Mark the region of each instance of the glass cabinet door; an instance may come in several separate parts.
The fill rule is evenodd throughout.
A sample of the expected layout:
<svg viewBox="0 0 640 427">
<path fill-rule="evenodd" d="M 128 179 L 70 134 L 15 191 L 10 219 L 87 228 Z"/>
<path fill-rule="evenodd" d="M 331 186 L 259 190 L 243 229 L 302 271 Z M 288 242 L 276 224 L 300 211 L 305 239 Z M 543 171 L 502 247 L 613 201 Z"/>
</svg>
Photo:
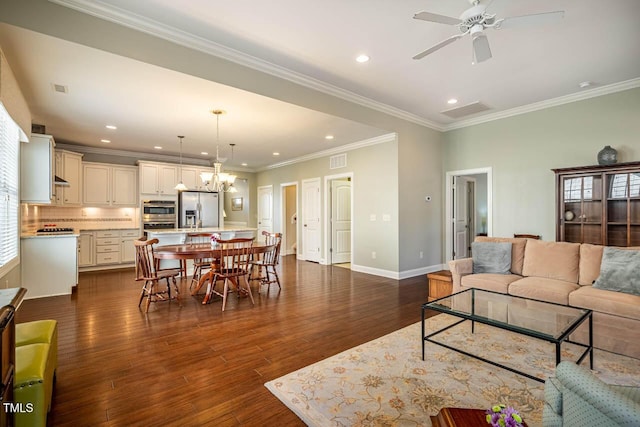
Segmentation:
<svg viewBox="0 0 640 427">
<path fill-rule="evenodd" d="M 614 246 L 636 246 L 640 245 L 640 173 L 636 172 L 606 174 L 607 210 L 607 245 Z"/>
<path fill-rule="evenodd" d="M 562 240 L 569 242 L 604 244 L 602 228 L 603 222 L 602 175 L 597 173 L 592 175 L 568 176 L 563 178 L 562 187 L 562 210 L 560 219 L 562 228 Z"/>
</svg>

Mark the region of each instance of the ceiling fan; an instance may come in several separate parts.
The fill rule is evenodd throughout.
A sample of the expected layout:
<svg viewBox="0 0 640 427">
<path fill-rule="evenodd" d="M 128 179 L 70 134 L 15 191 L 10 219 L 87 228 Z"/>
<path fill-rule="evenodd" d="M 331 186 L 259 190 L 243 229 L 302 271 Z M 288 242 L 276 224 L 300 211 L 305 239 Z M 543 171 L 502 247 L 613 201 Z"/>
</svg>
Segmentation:
<svg viewBox="0 0 640 427">
<path fill-rule="evenodd" d="M 472 6 L 461 14 L 460 18 L 455 18 L 424 11 L 414 14 L 415 19 L 457 26 L 461 33 L 452 36 L 422 52 L 412 58 L 418 60 L 442 48 L 467 35 L 471 35 L 473 46 L 472 64 L 489 60 L 492 56 L 488 40 L 484 30 L 488 28 L 505 29 L 531 25 L 542 25 L 556 22 L 564 18 L 564 11 L 558 11 L 503 18 L 496 18 L 496 14 L 487 11 L 494 1 L 489 0 L 487 4 L 481 4 L 479 0 L 468 0 Z"/>
</svg>

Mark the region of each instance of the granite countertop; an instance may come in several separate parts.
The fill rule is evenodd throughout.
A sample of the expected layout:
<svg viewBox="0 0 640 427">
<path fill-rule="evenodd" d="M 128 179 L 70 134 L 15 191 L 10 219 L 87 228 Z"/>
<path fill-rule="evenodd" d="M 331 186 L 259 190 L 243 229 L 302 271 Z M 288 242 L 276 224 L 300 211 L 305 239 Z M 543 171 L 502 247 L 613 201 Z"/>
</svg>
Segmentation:
<svg viewBox="0 0 640 427">
<path fill-rule="evenodd" d="M 217 227 L 191 228 L 179 228 L 169 229 L 151 230 L 147 230 L 148 233 L 159 234 L 177 234 L 184 233 L 201 232 L 205 233 L 224 232 L 235 232 L 252 231 L 256 231 L 257 228 L 233 226 L 227 226 L 225 227 Z"/>
</svg>

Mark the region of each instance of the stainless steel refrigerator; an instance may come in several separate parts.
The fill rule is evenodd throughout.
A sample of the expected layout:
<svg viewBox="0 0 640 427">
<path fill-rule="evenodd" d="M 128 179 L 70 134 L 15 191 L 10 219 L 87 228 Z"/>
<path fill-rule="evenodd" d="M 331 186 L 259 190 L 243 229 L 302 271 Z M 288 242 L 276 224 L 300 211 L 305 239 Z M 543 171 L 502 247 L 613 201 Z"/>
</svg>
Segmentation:
<svg viewBox="0 0 640 427">
<path fill-rule="evenodd" d="M 178 220 L 178 226 L 181 228 L 194 228 L 219 227 L 219 196 L 217 192 L 194 191 L 183 191 L 179 193 L 178 202 L 179 215 Z"/>
</svg>

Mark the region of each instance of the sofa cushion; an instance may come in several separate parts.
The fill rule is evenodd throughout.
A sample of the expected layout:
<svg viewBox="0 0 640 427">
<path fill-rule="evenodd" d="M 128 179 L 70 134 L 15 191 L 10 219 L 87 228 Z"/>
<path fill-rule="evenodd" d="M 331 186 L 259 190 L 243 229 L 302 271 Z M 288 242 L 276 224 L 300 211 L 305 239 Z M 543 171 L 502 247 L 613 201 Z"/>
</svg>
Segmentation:
<svg viewBox="0 0 640 427">
<path fill-rule="evenodd" d="M 461 286 L 464 288 L 475 288 L 505 293 L 506 295 L 509 285 L 513 282 L 522 278 L 522 276 L 511 274 L 495 274 L 486 273 L 482 274 L 475 274 L 462 276 L 461 281 Z"/>
<path fill-rule="evenodd" d="M 626 250 L 610 247 L 604 247 L 603 252 L 602 261 L 600 269 L 600 275 L 592 287 L 596 288 L 620 292 L 640 296 L 640 251 L 630 250 Z"/>
<path fill-rule="evenodd" d="M 523 267 L 523 276 L 532 276 L 559 280 L 578 284 L 578 279 L 579 259 L 580 243 L 555 242 L 551 242 L 535 240 L 531 240 L 526 244 L 525 251 L 525 255 Z"/>
<path fill-rule="evenodd" d="M 569 305 L 569 294 L 574 291 L 580 288 L 578 284 L 565 281 L 554 279 L 539 277 L 526 277 L 510 284 L 508 288 L 508 293 L 512 295 L 566 305 Z"/>
<path fill-rule="evenodd" d="M 581 244 L 580 250 L 579 275 L 579 284 L 584 286 L 587 285 L 592 285 L 596 280 L 600 274 L 600 270 L 602 259 L 603 250 L 605 246 L 589 244 Z M 621 247 L 617 249 L 632 250 L 640 250 L 640 247 Z"/>
<path fill-rule="evenodd" d="M 579 274 L 579 284 L 583 286 L 592 285 L 599 276 L 603 250 L 604 246 L 600 245 L 586 244 L 581 244 L 580 249 Z"/>
<path fill-rule="evenodd" d="M 479 236 L 475 238 L 475 242 L 507 242 L 512 243 L 511 271 L 513 274 L 522 275 L 522 270 L 524 258 L 525 248 L 528 239 L 522 238 L 511 238 L 495 237 Z"/>
<path fill-rule="evenodd" d="M 510 274 L 512 245 L 510 242 L 472 242 L 473 274 L 483 273 Z"/>
<path fill-rule="evenodd" d="M 590 309 L 594 311 L 630 318 L 640 321 L 640 296 L 632 295 L 620 292 L 599 289 L 589 286 L 584 286 L 569 295 L 569 305 L 576 307 Z"/>
</svg>

